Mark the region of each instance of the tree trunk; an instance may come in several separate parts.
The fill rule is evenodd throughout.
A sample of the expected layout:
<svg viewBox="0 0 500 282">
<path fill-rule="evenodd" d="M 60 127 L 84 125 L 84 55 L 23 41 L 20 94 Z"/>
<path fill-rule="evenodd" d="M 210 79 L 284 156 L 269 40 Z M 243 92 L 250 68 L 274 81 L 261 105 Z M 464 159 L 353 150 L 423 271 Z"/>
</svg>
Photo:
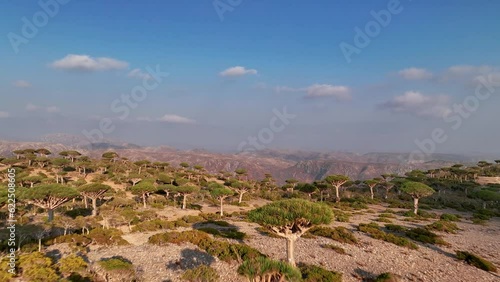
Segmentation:
<svg viewBox="0 0 500 282">
<path fill-rule="evenodd" d="M 238 204 L 239 202 L 241 204 L 242 203 L 242 199 L 245 192 L 240 192 Z"/>
<path fill-rule="evenodd" d="M 223 217 L 223 198 L 220 198 L 220 216 Z"/>
<path fill-rule="evenodd" d="M 287 237 L 289 238 L 286 238 L 287 244 L 287 261 L 291 266 L 295 267 L 296 265 L 294 257 L 294 247 L 296 239 L 291 237 Z"/>
<path fill-rule="evenodd" d="M 182 209 L 186 209 L 186 203 L 187 195 L 183 195 L 183 200 Z"/>
<path fill-rule="evenodd" d="M 41 252 L 42 250 L 42 238 L 39 238 L 38 241 L 38 251 Z"/>
<path fill-rule="evenodd" d="M 417 215 L 418 213 L 418 204 L 419 198 L 414 198 L 414 214 Z"/>
<path fill-rule="evenodd" d="M 92 217 L 98 216 L 97 215 L 97 198 L 92 198 Z"/>
<path fill-rule="evenodd" d="M 371 198 L 373 201 L 374 197 L 374 192 L 372 187 L 370 187 Z"/>
<path fill-rule="evenodd" d="M 143 201 L 143 207 L 146 208 L 147 208 L 146 198 L 146 194 L 144 194 L 142 195 Z"/>
<path fill-rule="evenodd" d="M 337 186 L 335 186 L 336 197 L 335 201 L 338 202 L 340 202 L 339 187 Z"/>
<path fill-rule="evenodd" d="M 51 222 L 53 220 L 54 216 L 54 211 L 53 209 L 49 209 L 48 212 L 48 222 Z"/>
</svg>

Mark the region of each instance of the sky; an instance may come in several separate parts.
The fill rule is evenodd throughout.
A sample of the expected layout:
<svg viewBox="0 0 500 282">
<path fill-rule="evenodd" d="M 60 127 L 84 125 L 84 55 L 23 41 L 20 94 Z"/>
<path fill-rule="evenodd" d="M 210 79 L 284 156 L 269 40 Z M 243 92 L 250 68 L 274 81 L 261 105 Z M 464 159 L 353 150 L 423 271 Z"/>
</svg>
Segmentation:
<svg viewBox="0 0 500 282">
<path fill-rule="evenodd" d="M 264 148 L 320 151 L 395 152 L 500 153 L 500 52 L 500 2 L 451 0 L 293 1 L 269 0 L 143 1 L 51 0 L 29 1 L 4 0 L 0 5 L 0 139 L 31 141 L 48 134 L 65 133 L 78 136 L 87 141 L 121 140 L 145 146 L 167 145 L 183 149 L 198 148 L 225 152 L 258 150 Z"/>
</svg>

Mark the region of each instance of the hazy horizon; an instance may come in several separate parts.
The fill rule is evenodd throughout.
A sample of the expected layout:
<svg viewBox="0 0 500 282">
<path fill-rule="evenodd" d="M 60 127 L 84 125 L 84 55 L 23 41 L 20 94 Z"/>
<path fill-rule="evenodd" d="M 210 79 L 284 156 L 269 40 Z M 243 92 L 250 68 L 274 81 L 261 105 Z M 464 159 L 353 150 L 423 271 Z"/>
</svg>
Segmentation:
<svg viewBox="0 0 500 282">
<path fill-rule="evenodd" d="M 144 146 L 169 146 L 231 152 L 266 148 L 314 151 L 459 153 L 499 154 L 500 127 L 498 123 L 500 103 L 500 35 L 499 2 L 441 1 L 437 2 L 380 0 L 343 3 L 333 1 L 297 2 L 242 1 L 237 6 L 221 8 L 211 2 L 161 1 L 133 2 L 121 5 L 93 1 L 61 1 L 57 8 L 3 0 L 0 9 L 10 12 L 0 19 L 0 30 L 5 36 L 0 48 L 0 59 L 4 67 L 0 69 L 0 139 L 35 140 L 40 136 L 60 132 L 84 137 L 92 141 L 116 139 Z M 33 16 L 46 13 L 47 21 Z"/>
</svg>

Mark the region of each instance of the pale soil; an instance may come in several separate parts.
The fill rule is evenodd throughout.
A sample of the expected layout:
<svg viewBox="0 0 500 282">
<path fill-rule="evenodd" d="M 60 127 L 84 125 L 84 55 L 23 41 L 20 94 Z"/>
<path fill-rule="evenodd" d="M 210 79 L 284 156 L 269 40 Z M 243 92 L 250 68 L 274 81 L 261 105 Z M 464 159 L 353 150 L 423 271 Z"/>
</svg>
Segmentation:
<svg viewBox="0 0 500 282">
<path fill-rule="evenodd" d="M 489 273 L 466 264 L 454 258 L 456 250 L 466 250 L 481 256 L 500 266 L 500 218 L 491 219 L 486 226 L 475 225 L 466 219 L 469 215 L 453 211 L 432 211 L 438 213 L 443 212 L 461 214 L 464 219 L 456 224 L 463 230 L 456 234 L 439 233 L 452 246 L 448 247 L 419 244 L 419 250 L 412 250 L 371 238 L 355 228 L 360 223 L 367 223 L 377 218 L 386 208 L 381 206 L 369 206 L 374 213 L 354 214 L 348 223 L 334 222 L 331 227 L 343 226 L 353 231 L 359 241 L 358 245 L 342 244 L 332 240 L 320 237 L 313 239 L 302 238 L 297 241 L 295 257 L 297 262 L 319 265 L 325 268 L 343 273 L 343 281 L 360 281 L 364 278 L 374 277 L 384 272 L 392 272 L 402 276 L 404 281 L 455 282 L 487 282 L 500 281 L 499 274 Z M 146 243 L 149 237 L 162 231 L 144 233 L 130 233 L 123 236 L 132 246 L 104 247 L 91 250 L 88 256 L 91 263 L 103 258 L 119 255 L 131 260 L 145 281 L 179 281 L 184 270 L 202 263 L 211 265 L 219 272 L 222 281 L 247 281 L 243 277 L 239 277 L 236 271 L 238 267 L 237 263 L 229 264 L 212 257 L 191 244 L 171 245 L 165 247 L 153 246 Z M 249 236 L 244 242 L 274 259 L 284 260 L 286 255 L 285 250 L 285 242 L 281 239 L 264 236 L 255 230 L 259 225 L 249 223 L 228 221 Z M 187 214 L 196 215 L 198 211 L 167 208 L 159 213 L 171 220 L 177 219 Z M 393 223 L 413 227 L 422 227 L 433 221 L 409 222 L 402 221 L 403 217 L 396 215 L 398 219 L 391 219 Z M 240 207 L 225 205 L 225 212 L 248 210 L 266 203 L 261 201 L 249 202 L 249 207 Z M 338 254 L 332 250 L 322 248 L 321 244 L 331 244 L 344 248 L 348 255 Z M 203 207 L 203 212 L 218 212 L 218 207 Z M 382 226 L 386 223 L 378 223 Z"/>
</svg>

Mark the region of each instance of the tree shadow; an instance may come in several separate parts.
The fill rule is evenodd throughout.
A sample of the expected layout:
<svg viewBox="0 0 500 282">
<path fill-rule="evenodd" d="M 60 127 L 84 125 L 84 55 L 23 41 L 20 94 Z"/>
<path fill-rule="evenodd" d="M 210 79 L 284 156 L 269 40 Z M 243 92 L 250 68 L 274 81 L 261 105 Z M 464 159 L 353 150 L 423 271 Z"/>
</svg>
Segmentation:
<svg viewBox="0 0 500 282">
<path fill-rule="evenodd" d="M 243 239 L 246 237 L 246 233 L 240 232 L 239 233 L 240 227 L 229 223 L 224 221 L 207 220 L 209 221 L 199 222 L 192 225 L 193 229 L 199 230 L 213 235 L 217 237 L 235 240 L 240 243 L 244 243 Z"/>
<path fill-rule="evenodd" d="M 366 282 L 373 282 L 377 276 L 377 275 L 368 271 L 362 269 L 358 267 L 358 268 L 355 269 L 354 272 L 355 273 L 357 278 L 361 278 L 361 281 Z"/>
<path fill-rule="evenodd" d="M 186 248 L 181 251 L 181 258 L 177 260 L 168 262 L 166 265 L 167 269 L 174 270 L 185 270 L 195 268 L 202 265 L 206 265 L 208 266 L 215 262 L 215 258 L 207 253 L 197 249 L 190 249 Z"/>
</svg>

